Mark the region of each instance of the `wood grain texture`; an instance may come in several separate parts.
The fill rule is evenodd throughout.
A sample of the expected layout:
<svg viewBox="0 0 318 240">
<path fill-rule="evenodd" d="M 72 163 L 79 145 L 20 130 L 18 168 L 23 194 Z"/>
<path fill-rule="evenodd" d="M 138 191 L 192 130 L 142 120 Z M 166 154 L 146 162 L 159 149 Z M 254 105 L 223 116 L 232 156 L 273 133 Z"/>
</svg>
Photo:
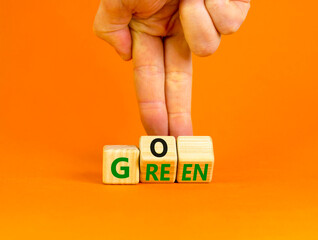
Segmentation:
<svg viewBox="0 0 318 240">
<path fill-rule="evenodd" d="M 103 183 L 108 184 L 139 184 L 139 150 L 136 146 L 130 145 L 106 145 L 103 149 Z M 124 174 L 124 170 L 120 168 L 129 166 L 129 177 L 125 178 L 118 178 L 113 175 L 111 170 L 111 166 L 114 161 L 119 158 L 128 158 L 128 162 L 119 162 L 116 167 L 116 171 L 120 174 Z"/>
<path fill-rule="evenodd" d="M 212 178 L 213 169 L 214 163 L 214 159 L 213 146 L 211 137 L 207 136 L 179 136 L 177 140 L 178 158 L 178 162 L 177 181 L 181 183 L 188 182 L 211 182 Z M 199 167 L 202 172 L 200 175 Z M 186 170 L 184 168 L 186 163 Z"/>
<path fill-rule="evenodd" d="M 144 183 L 174 183 L 176 178 L 177 164 L 177 156 L 176 141 L 173 136 L 142 136 L 140 139 L 140 181 Z M 152 141 L 157 138 L 162 139 L 167 143 L 167 152 L 165 156 L 161 157 L 157 157 L 152 154 L 150 147 Z M 156 181 L 152 175 L 149 176 L 149 180 L 147 180 L 147 164 L 154 164 L 158 166 L 158 170 L 155 172 L 155 176 L 159 179 Z M 169 171 L 169 173 L 164 173 L 164 177 L 170 180 L 163 180 L 161 177 L 162 164 L 170 164 L 169 168 L 165 168 L 165 171 Z M 155 150 L 158 154 L 163 152 L 163 144 L 158 141 L 155 145 Z"/>
</svg>

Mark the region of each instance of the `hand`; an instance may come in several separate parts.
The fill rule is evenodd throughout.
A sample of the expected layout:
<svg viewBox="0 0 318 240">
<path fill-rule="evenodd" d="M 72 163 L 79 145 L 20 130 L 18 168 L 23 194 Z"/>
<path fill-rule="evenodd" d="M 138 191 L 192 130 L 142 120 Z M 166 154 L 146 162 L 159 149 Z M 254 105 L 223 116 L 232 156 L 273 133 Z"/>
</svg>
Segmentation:
<svg viewBox="0 0 318 240">
<path fill-rule="evenodd" d="M 245 19 L 250 5 L 248 0 L 113 0 L 102 0 L 95 18 L 94 27 L 95 34 L 113 46 L 120 56 L 125 60 L 133 58 L 135 82 L 137 95 L 142 123 L 149 135 L 192 135 L 191 106 L 192 70 L 191 51 L 198 56 L 207 56 L 213 54 L 219 46 L 221 34 L 229 34 L 236 31 Z"/>
</svg>

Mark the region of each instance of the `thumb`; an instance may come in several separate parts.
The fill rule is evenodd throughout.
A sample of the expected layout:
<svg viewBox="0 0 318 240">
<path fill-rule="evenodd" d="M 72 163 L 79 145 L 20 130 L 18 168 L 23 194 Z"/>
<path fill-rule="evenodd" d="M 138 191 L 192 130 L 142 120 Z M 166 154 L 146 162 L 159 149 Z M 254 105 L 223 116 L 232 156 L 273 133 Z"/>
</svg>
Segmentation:
<svg viewBox="0 0 318 240">
<path fill-rule="evenodd" d="M 94 25 L 93 29 L 96 35 L 107 42 L 112 46 L 113 46 L 122 59 L 126 60 L 130 60 L 132 55 L 131 50 L 132 43 L 130 31 L 128 25 L 130 21 L 132 16 L 131 12 L 128 8 L 124 6 L 121 0 L 102 0 L 100 4 L 99 8 L 95 17 Z"/>
</svg>

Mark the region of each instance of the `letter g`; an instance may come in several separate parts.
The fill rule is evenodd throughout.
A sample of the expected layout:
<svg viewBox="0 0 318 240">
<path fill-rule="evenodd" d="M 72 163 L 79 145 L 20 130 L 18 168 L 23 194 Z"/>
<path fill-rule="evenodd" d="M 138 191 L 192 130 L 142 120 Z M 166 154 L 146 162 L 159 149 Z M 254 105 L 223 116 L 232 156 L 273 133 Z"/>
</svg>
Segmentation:
<svg viewBox="0 0 318 240">
<path fill-rule="evenodd" d="M 128 164 L 128 158 L 120 157 L 122 158 L 118 158 L 114 160 L 111 166 L 111 171 L 114 177 L 115 176 L 117 178 L 123 179 L 124 178 L 128 178 L 129 176 L 129 166 L 121 166 L 120 169 L 121 170 L 124 172 L 121 174 L 117 172 L 116 168 L 118 164 L 118 163 L 123 162 L 127 162 Z"/>
</svg>

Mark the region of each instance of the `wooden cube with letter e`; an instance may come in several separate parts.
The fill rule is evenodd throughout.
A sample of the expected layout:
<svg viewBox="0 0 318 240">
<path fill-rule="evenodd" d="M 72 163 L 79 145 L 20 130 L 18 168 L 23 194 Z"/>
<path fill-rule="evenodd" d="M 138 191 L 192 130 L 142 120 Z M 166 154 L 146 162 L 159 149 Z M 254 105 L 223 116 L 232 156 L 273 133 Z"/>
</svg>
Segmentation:
<svg viewBox="0 0 318 240">
<path fill-rule="evenodd" d="M 173 136 L 142 136 L 140 139 L 139 149 L 140 147 L 140 181 L 144 183 L 171 183 L 175 182 L 176 177 L 177 165 L 177 158 L 176 141 Z"/>
<path fill-rule="evenodd" d="M 212 178 L 213 169 L 214 163 L 214 159 L 213 146 L 211 137 L 207 136 L 179 136 L 177 140 L 178 157 L 178 161 L 177 182 L 181 183 L 190 182 L 211 182 Z"/>
</svg>

